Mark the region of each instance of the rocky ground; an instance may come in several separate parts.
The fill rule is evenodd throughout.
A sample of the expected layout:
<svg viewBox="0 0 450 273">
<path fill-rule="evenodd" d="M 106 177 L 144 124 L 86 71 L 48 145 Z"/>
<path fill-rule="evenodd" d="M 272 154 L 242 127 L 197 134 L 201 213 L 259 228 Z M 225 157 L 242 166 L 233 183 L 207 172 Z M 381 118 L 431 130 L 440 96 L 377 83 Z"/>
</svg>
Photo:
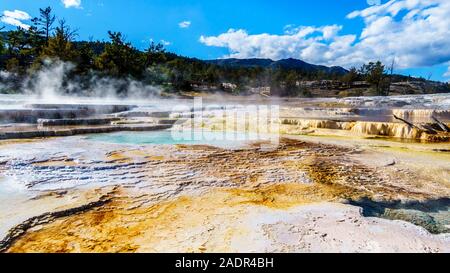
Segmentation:
<svg viewBox="0 0 450 273">
<path fill-rule="evenodd" d="M 270 119 L 270 126 L 274 125 L 281 138 L 227 143 L 201 141 L 195 145 L 127 144 L 126 137 L 118 144 L 96 140 L 85 134 L 124 131 L 154 131 L 171 127 L 175 130 L 192 126 L 197 130 L 230 132 L 239 128 L 252 132 L 251 124 L 260 124 L 254 120 L 237 119 L 229 128 L 221 111 L 224 99 L 219 94 L 208 102 L 220 105 L 214 109 L 192 108 L 186 112 L 167 111 L 180 101 L 151 101 L 124 109 L 104 109 L 98 113 L 95 105 L 84 106 L 67 104 L 57 105 L 38 104 L 37 109 L 21 106 L 24 98 L 14 98 L 3 105 L 13 105 L 1 113 L 10 120 L 0 125 L 0 219 L 0 252 L 450 252 L 450 144 L 445 136 L 430 142 L 429 133 L 393 119 L 393 114 L 415 123 L 432 121 L 433 116 L 448 124 L 450 117 L 448 95 L 372 98 L 273 100 L 257 98 L 226 98 L 227 104 L 260 105 L 281 105 L 279 119 Z M 202 120 L 191 119 L 199 109 L 204 111 Z M 58 106 L 64 108 L 69 116 L 60 115 Z M 93 113 L 84 113 L 92 107 Z"/>
<path fill-rule="evenodd" d="M 8 205 L 0 209 L 1 230 L 0 250 L 11 252 L 247 252 L 450 252 L 449 222 L 450 188 L 448 163 L 450 159 L 447 152 L 435 151 L 434 145 L 418 151 L 414 145 L 399 152 L 396 146 L 346 142 L 339 139 L 283 139 L 278 147 L 272 150 L 261 149 L 261 142 L 231 149 L 206 146 L 165 145 L 153 146 L 119 145 L 94 142 L 78 135 L 65 138 L 1 143 L 0 158 L 0 181 L 9 191 L 0 193 Z M 439 162 L 427 172 L 422 170 L 430 158 Z"/>
</svg>

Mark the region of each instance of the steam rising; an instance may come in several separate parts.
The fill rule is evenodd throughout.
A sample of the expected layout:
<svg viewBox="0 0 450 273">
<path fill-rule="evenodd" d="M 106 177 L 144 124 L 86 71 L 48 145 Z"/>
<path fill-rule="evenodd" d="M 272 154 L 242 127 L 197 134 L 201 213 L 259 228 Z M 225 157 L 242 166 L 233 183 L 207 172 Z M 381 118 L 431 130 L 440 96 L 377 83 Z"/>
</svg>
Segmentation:
<svg viewBox="0 0 450 273">
<path fill-rule="evenodd" d="M 0 92 L 22 93 L 30 96 L 30 98 L 42 100 L 48 103 L 57 103 L 72 102 L 82 98 L 118 100 L 141 99 L 155 98 L 161 95 L 161 88 L 153 85 L 147 85 L 144 83 L 130 78 L 118 79 L 102 76 L 92 72 L 87 75 L 80 76 L 74 71 L 75 65 L 67 62 L 46 60 L 43 65 L 37 72 L 31 73 L 31 76 L 26 76 L 24 79 L 14 73 L 4 71 L 0 71 Z"/>
<path fill-rule="evenodd" d="M 49 102 L 56 102 L 61 99 L 63 91 L 63 84 L 65 79 L 65 75 L 72 70 L 74 66 L 70 63 L 58 62 L 53 63 L 49 62 L 46 62 L 46 65 L 33 77 L 26 79 L 25 84 L 25 88 L 24 93 L 32 95 L 37 95 L 41 99 L 45 100 Z"/>
<path fill-rule="evenodd" d="M 16 76 L 16 74 L 10 72 L 4 71 L 0 71 L 0 92 L 3 90 L 11 90 L 13 87 L 13 83 L 14 79 Z"/>
</svg>

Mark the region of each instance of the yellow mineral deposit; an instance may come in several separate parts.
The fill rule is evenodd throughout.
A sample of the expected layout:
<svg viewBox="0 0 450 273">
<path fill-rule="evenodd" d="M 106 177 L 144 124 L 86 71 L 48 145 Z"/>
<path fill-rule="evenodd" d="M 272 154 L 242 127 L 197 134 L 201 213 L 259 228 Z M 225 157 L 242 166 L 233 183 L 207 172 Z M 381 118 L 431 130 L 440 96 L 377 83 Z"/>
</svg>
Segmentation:
<svg viewBox="0 0 450 273">
<path fill-rule="evenodd" d="M 359 109 L 358 116 L 348 102 L 319 102 L 308 102 L 310 108 L 286 105 L 276 117 L 267 117 L 264 123 L 258 118 L 239 115 L 231 125 L 221 111 L 210 111 L 200 121 L 189 118 L 193 113 L 144 113 L 140 110 L 122 113 L 114 126 L 133 124 L 133 131 L 150 129 L 148 123 L 158 124 L 158 119 L 147 116 L 168 116 L 180 118 L 172 130 L 183 128 L 213 132 L 253 133 L 277 136 L 278 142 L 270 149 L 265 148 L 274 138 L 241 141 L 232 145 L 215 145 L 226 141 L 170 141 L 171 132 L 159 130 L 148 132 L 118 132 L 109 134 L 0 141 L 0 194 L 6 203 L 0 211 L 2 221 L 0 250 L 4 252 L 302 252 L 450 252 L 449 248 L 450 144 L 444 132 L 433 134 L 419 120 L 437 116 L 446 121 L 447 110 L 389 110 L 388 115 L 394 114 L 412 125 L 383 116 L 360 118 L 364 113 L 373 112 L 386 114 L 386 110 Z"/>
</svg>

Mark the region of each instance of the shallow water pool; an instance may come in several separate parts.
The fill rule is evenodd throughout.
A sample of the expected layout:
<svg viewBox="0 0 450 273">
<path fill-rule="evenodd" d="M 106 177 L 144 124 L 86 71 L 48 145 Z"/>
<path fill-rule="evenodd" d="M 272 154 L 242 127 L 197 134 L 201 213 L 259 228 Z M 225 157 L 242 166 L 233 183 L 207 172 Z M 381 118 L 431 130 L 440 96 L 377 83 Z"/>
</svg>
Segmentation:
<svg viewBox="0 0 450 273">
<path fill-rule="evenodd" d="M 189 145 L 207 145 L 226 148 L 238 148 L 244 146 L 249 143 L 259 141 L 274 141 L 274 139 L 267 135 L 259 135 L 255 133 L 225 132 L 200 131 L 188 132 L 174 132 L 170 130 L 164 130 L 162 131 L 140 132 L 122 132 L 92 135 L 87 137 L 88 140 L 117 144 L 146 145 L 176 145 L 180 144 Z"/>
</svg>

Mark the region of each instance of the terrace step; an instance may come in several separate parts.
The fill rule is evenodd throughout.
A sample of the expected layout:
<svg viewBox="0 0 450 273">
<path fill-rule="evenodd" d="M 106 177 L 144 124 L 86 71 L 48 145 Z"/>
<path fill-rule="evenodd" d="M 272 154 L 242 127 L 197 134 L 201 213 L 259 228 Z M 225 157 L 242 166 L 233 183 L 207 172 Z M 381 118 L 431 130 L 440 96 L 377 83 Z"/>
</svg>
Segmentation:
<svg viewBox="0 0 450 273">
<path fill-rule="evenodd" d="M 39 109 L 44 110 L 42 109 L 65 110 L 87 110 L 87 111 L 99 114 L 105 114 L 122 112 L 129 111 L 137 107 L 136 105 L 108 105 L 86 104 L 27 104 L 23 107 L 34 109 Z"/>
<path fill-rule="evenodd" d="M 86 109 L 40 109 L 42 110 L 34 109 L 9 109 L 7 110 L 0 110 L 0 122 L 10 122 L 19 123 L 23 122 L 30 123 L 36 123 L 38 119 L 62 119 L 73 118 L 86 117 L 93 113 Z"/>
<path fill-rule="evenodd" d="M 187 121 L 186 120 L 174 119 L 160 119 L 159 121 L 158 119 L 158 124 L 163 125 L 173 125 L 177 123 L 178 121 L 183 122 Z"/>
<path fill-rule="evenodd" d="M 107 133 L 123 131 L 153 131 L 169 129 L 173 126 L 170 125 L 153 125 L 149 126 L 119 126 L 97 127 L 85 127 L 69 129 L 51 130 L 22 131 L 20 132 L 10 132 L 0 133 L 0 140 L 13 139 L 24 139 L 37 138 L 56 137 L 60 137 L 78 135 L 86 134 Z"/>
<path fill-rule="evenodd" d="M 127 112 L 119 113 L 114 115 L 115 117 L 128 118 L 142 118 L 146 117 L 157 118 L 169 118 L 171 113 L 171 112 L 166 111 L 164 112 L 136 111 L 130 111 L 132 112 Z"/>
<path fill-rule="evenodd" d="M 87 125 L 110 125 L 111 123 L 112 122 L 120 120 L 119 118 L 88 118 L 86 119 L 39 119 L 37 122 L 39 126 L 47 127 L 48 126 L 68 126 Z"/>
</svg>

